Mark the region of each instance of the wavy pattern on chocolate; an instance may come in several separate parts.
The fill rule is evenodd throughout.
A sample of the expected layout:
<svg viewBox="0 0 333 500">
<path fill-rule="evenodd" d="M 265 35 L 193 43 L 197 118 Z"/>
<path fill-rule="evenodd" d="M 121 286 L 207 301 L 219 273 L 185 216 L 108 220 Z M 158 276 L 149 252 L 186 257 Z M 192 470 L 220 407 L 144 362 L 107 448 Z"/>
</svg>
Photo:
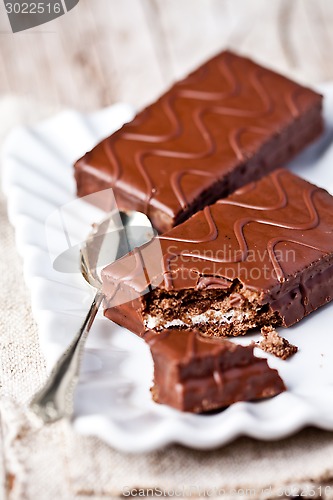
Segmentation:
<svg viewBox="0 0 333 500">
<path fill-rule="evenodd" d="M 275 246 L 279 243 L 290 243 L 321 252 L 323 254 L 327 253 L 327 249 L 323 246 L 319 245 L 314 245 L 308 244 L 296 239 L 289 238 L 274 238 L 268 241 L 267 247 L 270 257 L 276 273 L 276 275 L 279 281 L 284 281 L 284 273 L 281 266 L 278 261 L 275 254 L 274 250 Z"/>
<path fill-rule="evenodd" d="M 185 171 L 174 171 L 170 178 L 170 183 L 173 189 L 174 193 L 178 200 L 180 205 L 183 209 L 187 209 L 187 203 L 185 195 L 182 188 L 181 182 L 184 176 L 189 175 L 201 177 L 214 179 L 214 175 L 207 171 L 189 169 Z"/>
<path fill-rule="evenodd" d="M 299 107 L 297 104 L 297 98 L 302 94 L 301 89 L 297 88 L 292 91 L 291 92 L 286 94 L 286 102 L 290 111 L 292 115 L 292 116 L 296 117 L 299 116 Z"/>
<path fill-rule="evenodd" d="M 208 233 L 201 237 L 191 238 L 174 237 L 167 235 L 163 235 L 159 236 L 159 239 L 162 240 L 174 241 L 186 243 L 207 243 L 214 240 L 218 237 L 218 229 L 215 222 L 212 217 L 211 210 L 209 206 L 208 206 L 203 209 L 202 213 L 204 218 L 207 225 Z"/>
<path fill-rule="evenodd" d="M 310 184 L 285 170 L 281 169 L 251 185 L 250 190 L 235 194 L 224 200 L 220 201 L 196 215 L 186 223 L 160 238 L 163 243 L 165 282 L 168 289 L 172 288 L 172 274 L 180 267 L 191 267 L 193 272 L 195 265 L 192 261 L 202 261 L 206 264 L 222 264 L 221 273 L 225 264 L 240 264 L 244 268 L 248 263 L 248 257 L 251 252 L 258 251 L 266 258 L 266 253 L 275 272 L 276 280 L 285 281 L 288 270 L 284 271 L 276 252 L 276 247 L 279 243 L 296 245 L 325 254 L 333 251 L 333 231 L 327 227 L 327 222 L 322 223 L 314 196 L 327 196 L 332 210 L 332 224 L 333 222 L 333 199 L 323 190 Z M 189 233 L 195 233 L 198 228 L 202 229 L 207 223 L 207 230 L 205 235 L 196 239 L 184 237 Z M 232 243 L 230 252 L 222 257 L 219 252 L 223 247 L 226 236 Z M 266 205 L 263 196 L 267 192 L 266 198 L 274 200 L 272 204 Z M 261 225 L 267 226 L 266 234 L 256 228 Z M 168 240 L 172 245 L 172 252 L 168 252 Z M 189 259 L 189 263 L 184 263 L 184 257 Z M 200 266 L 198 265 L 198 278 L 200 275 Z M 298 203 L 292 198 L 297 197 Z M 321 202 L 319 197 L 317 204 Z"/>
<path fill-rule="evenodd" d="M 201 277 L 200 277 L 196 286 L 196 290 L 210 289 L 217 288 L 221 290 L 221 289 L 225 289 L 226 290 L 230 288 L 232 284 L 232 282 L 227 280 L 223 278 L 215 277 L 207 277 L 203 276 Z"/>
<path fill-rule="evenodd" d="M 278 195 L 278 200 L 274 204 L 266 206 L 264 205 L 259 205 L 256 203 L 245 203 L 233 198 L 246 195 L 248 193 L 250 193 L 257 188 L 257 182 L 253 182 L 241 188 L 234 193 L 234 197 L 216 201 L 217 204 L 232 205 L 237 205 L 238 207 L 247 208 L 254 210 L 261 210 L 265 211 L 270 210 L 277 210 L 283 208 L 287 205 L 287 195 L 286 191 L 283 187 L 279 181 L 279 177 L 284 170 L 278 170 L 271 173 L 269 178 L 275 190 Z M 273 196 L 274 199 L 274 193 Z"/>
<path fill-rule="evenodd" d="M 250 132 L 264 136 L 268 135 L 267 134 L 267 130 L 265 128 L 253 127 L 239 127 L 241 128 L 232 129 L 229 134 L 229 142 L 237 158 L 241 161 L 245 161 L 246 157 L 242 149 L 241 142 L 241 137 L 245 132 Z"/>
<path fill-rule="evenodd" d="M 141 193 L 146 211 L 149 215 L 149 204 L 153 198 L 159 197 L 161 188 L 156 176 L 161 159 L 169 172 L 173 194 L 181 210 L 186 210 L 191 200 L 181 183 L 185 175 L 192 174 L 205 176 L 211 185 L 216 179 L 216 175 L 221 175 L 221 153 L 227 163 L 244 162 L 248 156 L 248 152 L 258 141 L 263 144 L 271 135 L 280 131 L 282 122 L 287 123 L 300 114 L 298 95 L 312 92 L 299 86 L 260 67 L 251 61 L 228 52 L 224 52 L 210 61 L 183 81 L 178 83 L 155 103 L 138 116 L 132 124 L 125 125 L 120 131 L 102 143 L 112 171 L 112 182 L 114 187 L 128 183 L 133 185 L 133 175 L 129 181 L 127 171 L 124 167 L 124 153 L 119 150 L 125 151 L 128 158 L 133 157 L 133 165 L 143 181 L 144 187 Z M 207 170 L 201 164 L 216 157 L 216 166 Z M 259 139 L 248 139 L 243 145 L 242 138 L 246 132 L 257 135 Z M 260 119 L 265 119 L 265 126 L 260 126 Z M 222 131 L 217 142 L 216 135 L 218 130 Z M 281 118 L 280 108 L 284 109 L 284 118 Z M 278 80 L 278 84 L 272 81 Z"/>
<path fill-rule="evenodd" d="M 160 99 L 163 110 L 170 123 L 170 132 L 161 135 L 155 134 L 145 134 L 126 132 L 122 135 L 123 139 L 128 140 L 155 143 L 169 141 L 177 137 L 181 134 L 183 129 L 181 125 L 179 117 L 173 107 L 175 99 L 179 98 L 200 100 L 205 101 L 217 101 L 226 99 L 226 98 L 238 95 L 240 91 L 240 85 L 233 73 L 228 58 L 219 62 L 217 66 L 220 72 L 222 77 L 230 88 L 230 90 L 219 92 L 200 91 L 177 88 L 175 94 L 168 94 Z M 209 69 L 205 66 L 196 79 L 194 74 L 190 82 L 188 79 L 185 83 L 191 84 L 200 82 Z M 146 118 L 150 111 L 146 110 Z"/>
</svg>

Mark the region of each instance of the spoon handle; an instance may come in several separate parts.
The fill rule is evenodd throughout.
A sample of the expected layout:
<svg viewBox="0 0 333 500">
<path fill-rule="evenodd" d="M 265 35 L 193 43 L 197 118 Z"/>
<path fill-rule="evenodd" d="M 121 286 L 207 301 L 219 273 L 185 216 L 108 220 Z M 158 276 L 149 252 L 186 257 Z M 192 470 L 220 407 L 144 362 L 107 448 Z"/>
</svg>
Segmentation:
<svg viewBox="0 0 333 500">
<path fill-rule="evenodd" d="M 59 359 L 52 371 L 46 383 L 42 389 L 36 393 L 31 402 L 30 407 L 35 414 L 41 418 L 44 423 L 51 423 L 65 417 L 70 418 L 73 412 L 73 394 L 78 381 L 81 362 L 84 346 L 89 332 L 104 296 L 101 291 L 97 291 L 89 311 L 80 329 L 69 346 Z"/>
</svg>

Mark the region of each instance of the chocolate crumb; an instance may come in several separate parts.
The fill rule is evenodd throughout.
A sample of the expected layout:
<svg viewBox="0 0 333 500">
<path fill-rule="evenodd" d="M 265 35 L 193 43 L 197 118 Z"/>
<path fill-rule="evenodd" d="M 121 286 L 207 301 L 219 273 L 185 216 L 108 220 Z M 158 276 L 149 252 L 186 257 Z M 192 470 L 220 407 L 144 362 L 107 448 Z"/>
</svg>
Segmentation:
<svg viewBox="0 0 333 500">
<path fill-rule="evenodd" d="M 295 354 L 298 350 L 298 347 L 292 344 L 285 338 L 279 336 L 278 332 L 271 326 L 263 326 L 261 329 L 261 333 L 263 337 L 261 341 L 256 345 L 261 349 L 266 352 L 270 353 L 284 360 Z"/>
<path fill-rule="evenodd" d="M 9 472 L 6 476 L 6 484 L 7 492 L 9 493 L 13 490 L 15 479 L 15 475 Z"/>
</svg>

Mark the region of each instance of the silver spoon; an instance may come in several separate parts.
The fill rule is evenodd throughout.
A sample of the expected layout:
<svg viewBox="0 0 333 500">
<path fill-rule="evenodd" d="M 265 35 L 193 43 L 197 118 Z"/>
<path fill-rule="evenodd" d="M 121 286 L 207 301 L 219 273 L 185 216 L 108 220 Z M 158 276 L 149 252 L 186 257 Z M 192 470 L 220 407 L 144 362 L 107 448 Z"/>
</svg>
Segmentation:
<svg viewBox="0 0 333 500">
<path fill-rule="evenodd" d="M 35 394 L 30 404 L 32 411 L 41 418 L 44 423 L 51 423 L 64 418 L 70 418 L 73 413 L 73 401 L 74 391 L 78 382 L 81 362 L 83 351 L 87 337 L 103 299 L 103 294 L 101 290 L 102 283 L 100 273 L 102 268 L 118 259 L 135 248 L 151 240 L 154 236 L 154 231 L 148 217 L 137 211 L 117 212 L 112 213 L 100 223 L 95 225 L 92 232 L 80 249 L 81 265 L 81 272 L 87 282 L 96 289 L 96 294 L 88 313 L 81 327 L 71 343 L 56 364 L 43 388 Z"/>
</svg>

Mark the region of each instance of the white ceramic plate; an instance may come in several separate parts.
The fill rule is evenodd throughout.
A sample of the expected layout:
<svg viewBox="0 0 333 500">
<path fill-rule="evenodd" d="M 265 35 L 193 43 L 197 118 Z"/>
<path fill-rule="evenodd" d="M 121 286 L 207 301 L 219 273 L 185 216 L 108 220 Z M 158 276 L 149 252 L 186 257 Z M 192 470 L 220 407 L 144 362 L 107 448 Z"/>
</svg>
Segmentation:
<svg viewBox="0 0 333 500">
<path fill-rule="evenodd" d="M 149 390 L 152 379 L 152 362 L 148 348 L 141 339 L 107 320 L 100 314 L 97 318 L 89 337 L 79 386 L 76 394 L 74 426 L 79 432 L 98 436 L 117 449 L 132 452 L 144 452 L 177 442 L 193 448 L 208 449 L 222 445 L 242 434 L 268 440 L 285 437 L 308 424 L 333 430 L 333 364 L 331 360 L 333 348 L 332 320 L 333 303 L 312 314 L 298 325 L 283 331 L 283 335 L 299 347 L 299 353 L 288 361 L 282 361 L 268 355 L 269 365 L 278 369 L 288 388 L 287 392 L 267 401 L 256 403 L 238 403 L 217 414 L 205 416 L 182 413 L 151 401 Z M 120 104 L 88 116 L 72 112 L 64 112 L 48 121 L 33 127 L 15 129 L 8 139 L 3 152 L 3 187 L 8 199 L 8 209 L 11 222 L 15 226 L 17 247 L 24 260 L 25 279 L 31 291 L 33 313 L 38 324 L 40 341 L 49 369 L 64 349 L 86 314 L 93 294 L 80 275 L 57 272 L 53 267 L 46 236 L 45 223 L 51 213 L 75 199 L 72 163 L 99 140 L 119 127 L 133 116 L 132 108 Z M 333 192 L 333 85 L 320 88 L 325 94 L 325 111 L 327 130 L 323 138 L 294 161 L 291 167 L 298 173 Z M 256 335 L 236 340 L 247 345 Z M 57 230 L 49 238 L 58 244 Z M 80 233 L 79 240 L 87 235 Z M 263 356 L 260 350 L 255 354 Z"/>
</svg>

